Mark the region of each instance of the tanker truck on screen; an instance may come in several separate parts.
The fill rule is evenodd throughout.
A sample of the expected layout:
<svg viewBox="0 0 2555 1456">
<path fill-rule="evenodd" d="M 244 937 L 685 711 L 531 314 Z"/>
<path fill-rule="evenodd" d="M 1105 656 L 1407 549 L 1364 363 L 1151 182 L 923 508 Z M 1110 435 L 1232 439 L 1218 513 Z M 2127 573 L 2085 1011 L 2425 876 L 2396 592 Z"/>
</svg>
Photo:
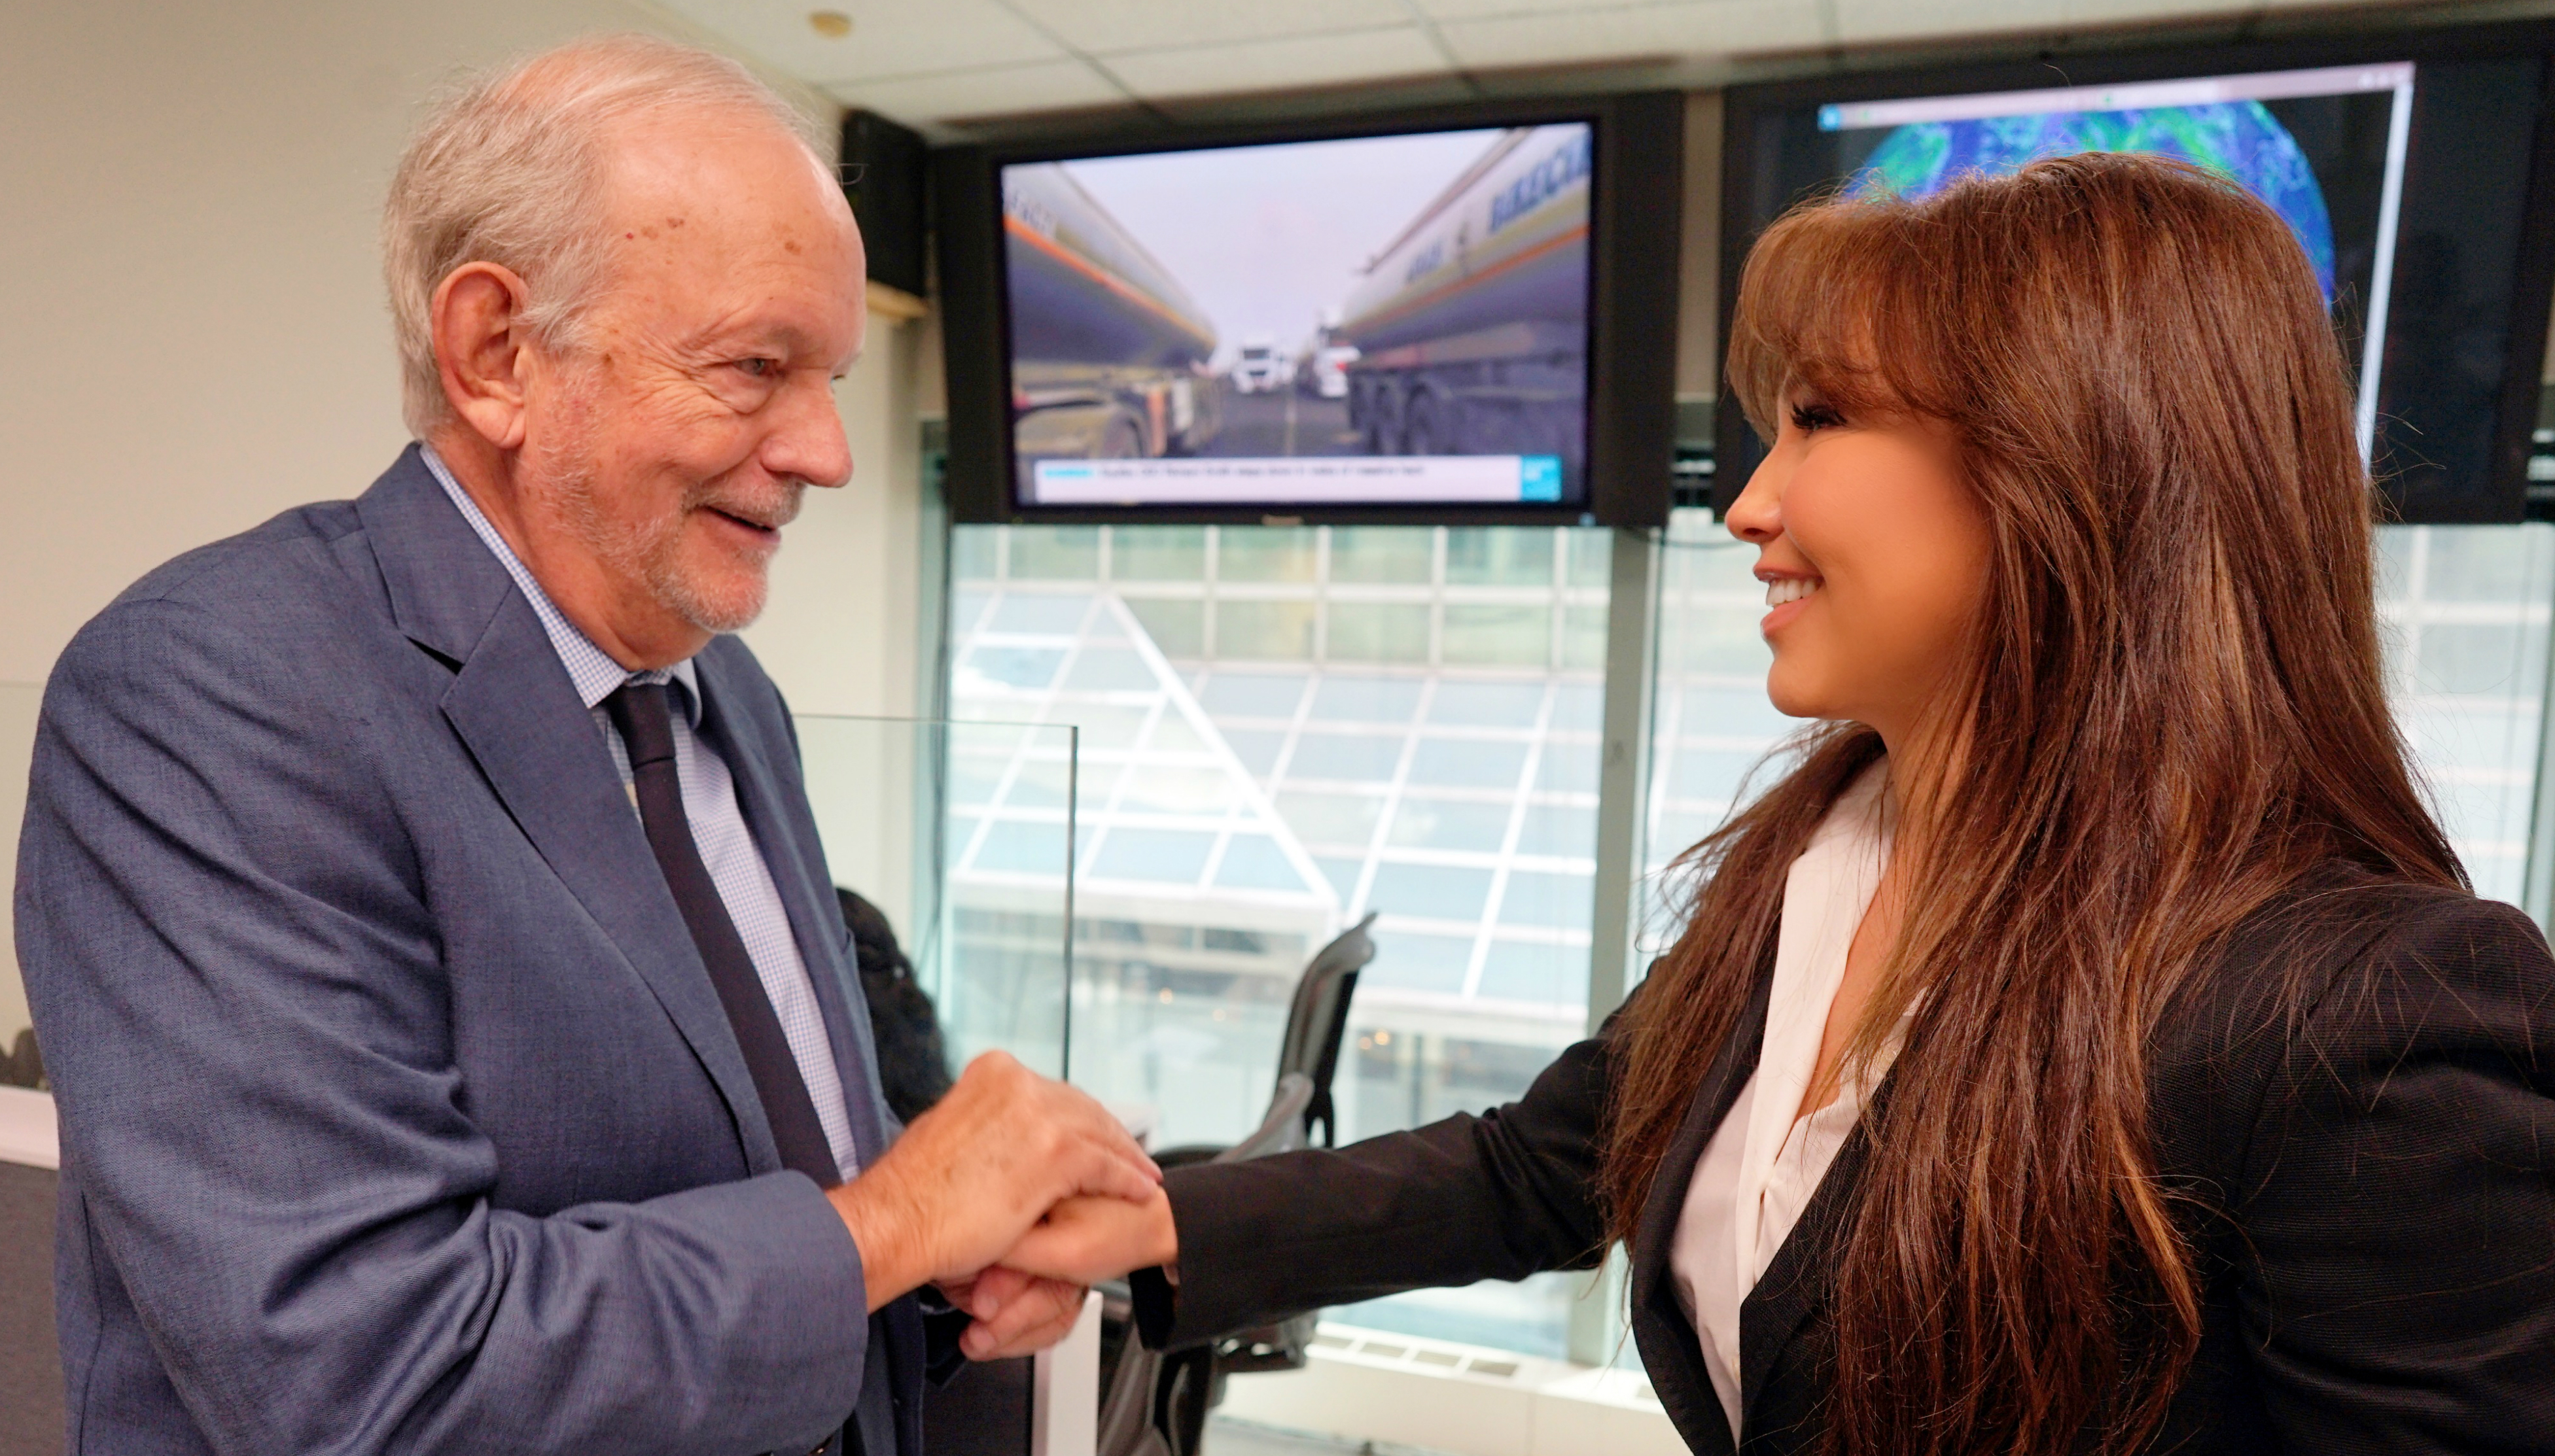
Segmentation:
<svg viewBox="0 0 2555 1456">
<path fill-rule="evenodd" d="M 1007 167 L 1003 182 L 1016 458 L 1025 473 L 1040 458 L 1138 458 L 1192 453 L 1213 439 L 1219 423 L 1217 380 L 1207 371 L 1218 341 L 1213 325 L 1173 276 L 1058 164 Z"/>
<path fill-rule="evenodd" d="M 1584 470 L 1589 272 L 1589 208 L 1593 132 L 1584 123 L 1511 129 L 1412 219 L 1371 263 L 1342 305 L 1330 342 L 1356 351 L 1346 368 L 1350 425 L 1373 454 L 1499 454 L 1558 456 L 1566 479 L 1577 481 Z"/>
</svg>

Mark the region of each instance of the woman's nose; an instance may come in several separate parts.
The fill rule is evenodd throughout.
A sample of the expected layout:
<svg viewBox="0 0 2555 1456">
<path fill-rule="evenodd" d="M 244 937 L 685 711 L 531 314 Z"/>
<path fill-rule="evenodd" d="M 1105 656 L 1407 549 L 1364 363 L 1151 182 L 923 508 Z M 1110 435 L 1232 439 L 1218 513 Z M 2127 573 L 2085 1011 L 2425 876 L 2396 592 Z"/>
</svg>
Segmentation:
<svg viewBox="0 0 2555 1456">
<path fill-rule="evenodd" d="M 1723 522 L 1727 530 L 1740 540 L 1761 546 L 1782 535 L 1779 486 L 1773 459 L 1769 456 L 1759 464 L 1739 498 L 1733 503 Z"/>
</svg>

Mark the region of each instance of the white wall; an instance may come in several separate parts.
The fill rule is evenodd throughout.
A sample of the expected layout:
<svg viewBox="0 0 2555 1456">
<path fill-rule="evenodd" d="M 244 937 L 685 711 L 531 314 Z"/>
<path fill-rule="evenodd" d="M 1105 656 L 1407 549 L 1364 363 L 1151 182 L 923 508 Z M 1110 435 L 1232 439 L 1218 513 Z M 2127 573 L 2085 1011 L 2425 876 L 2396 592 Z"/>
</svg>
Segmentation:
<svg viewBox="0 0 2555 1456">
<path fill-rule="evenodd" d="M 453 70 L 595 30 L 638 30 L 701 39 L 639 0 L 436 0 L 407 7 L 370 0 L 36 0 L 12 5 L 0 61 L 0 682 L 39 682 L 76 627 L 155 563 L 305 501 L 359 494 L 406 442 L 374 238 L 383 188 L 423 99 Z M 868 352 L 841 396 L 861 473 L 849 489 L 815 497 L 782 552 L 772 610 L 752 638 L 796 705 L 842 713 L 912 710 L 915 491 L 912 365 L 924 326 L 874 315 Z M 0 960 L 0 1047 L 24 1023 L 13 964 Z M 0 828 L 0 892 L 14 859 L 15 813 Z M 23 744 L 0 750 L 0 769 L 23 762 Z"/>
</svg>

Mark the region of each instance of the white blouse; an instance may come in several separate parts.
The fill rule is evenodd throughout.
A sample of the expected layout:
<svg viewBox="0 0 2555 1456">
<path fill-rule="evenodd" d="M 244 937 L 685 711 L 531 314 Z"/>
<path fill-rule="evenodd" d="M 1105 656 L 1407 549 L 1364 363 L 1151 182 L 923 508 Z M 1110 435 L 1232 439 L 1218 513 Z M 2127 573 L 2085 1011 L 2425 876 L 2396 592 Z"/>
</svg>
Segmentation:
<svg viewBox="0 0 2555 1456">
<path fill-rule="evenodd" d="M 1737 1439 L 1741 1423 L 1741 1305 L 1786 1240 L 1858 1119 L 1870 1085 L 1886 1073 L 1887 1053 L 1868 1069 L 1850 1067 L 1835 1101 L 1805 1117 L 1794 1119 L 1815 1070 L 1826 1022 L 1845 972 L 1850 947 L 1886 865 L 1891 841 L 1883 814 L 1886 763 L 1874 765 L 1839 798 L 1787 873 L 1768 1012 L 1759 1065 L 1698 1161 L 1669 1254 L 1680 1303 L 1696 1329 L 1709 1375 Z"/>
</svg>

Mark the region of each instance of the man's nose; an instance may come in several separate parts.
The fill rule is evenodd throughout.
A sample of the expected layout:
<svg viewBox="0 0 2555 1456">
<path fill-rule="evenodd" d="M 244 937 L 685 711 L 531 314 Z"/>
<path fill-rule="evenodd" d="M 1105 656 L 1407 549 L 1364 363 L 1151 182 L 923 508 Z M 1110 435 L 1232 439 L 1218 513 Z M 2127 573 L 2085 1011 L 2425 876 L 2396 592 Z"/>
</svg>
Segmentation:
<svg viewBox="0 0 2555 1456">
<path fill-rule="evenodd" d="M 847 485 L 855 468 L 829 380 L 819 377 L 803 382 L 794 382 L 777 404 L 781 412 L 762 453 L 766 470 L 777 477 L 793 477 L 815 486 L 830 488 Z"/>
</svg>

